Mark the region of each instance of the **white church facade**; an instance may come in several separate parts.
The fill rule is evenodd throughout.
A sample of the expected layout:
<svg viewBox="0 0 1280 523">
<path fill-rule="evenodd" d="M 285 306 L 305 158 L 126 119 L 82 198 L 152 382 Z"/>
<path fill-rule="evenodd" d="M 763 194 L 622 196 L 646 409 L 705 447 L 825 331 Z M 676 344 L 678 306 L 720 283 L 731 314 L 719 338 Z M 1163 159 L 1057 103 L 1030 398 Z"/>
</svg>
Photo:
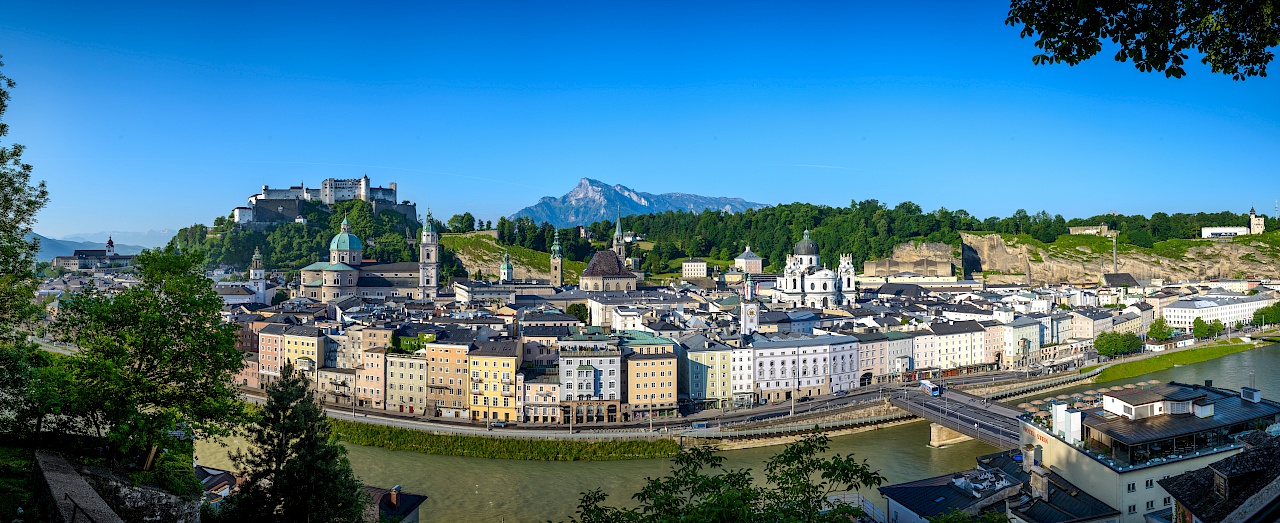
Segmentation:
<svg viewBox="0 0 1280 523">
<path fill-rule="evenodd" d="M 821 262 L 816 243 L 810 239 L 810 233 L 806 230 L 801 240 L 795 244 L 792 255 L 788 257 L 783 273 L 779 277 L 774 292 L 775 301 L 789 303 L 795 307 L 826 308 L 852 304 L 856 298 L 855 271 L 851 255 L 841 255 L 839 264 L 835 270 L 824 267 Z"/>
</svg>

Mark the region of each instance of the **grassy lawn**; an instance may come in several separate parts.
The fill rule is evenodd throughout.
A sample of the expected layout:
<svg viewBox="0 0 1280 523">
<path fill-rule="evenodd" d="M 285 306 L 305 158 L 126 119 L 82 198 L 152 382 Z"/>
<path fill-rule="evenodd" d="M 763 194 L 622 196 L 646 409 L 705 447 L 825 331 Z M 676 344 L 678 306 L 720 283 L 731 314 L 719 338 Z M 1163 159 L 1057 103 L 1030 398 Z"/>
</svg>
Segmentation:
<svg viewBox="0 0 1280 523">
<path fill-rule="evenodd" d="M 671 457 L 679 452 L 679 443 L 669 439 L 653 441 L 633 440 L 600 441 L 503 438 L 459 435 L 442 435 L 402 428 L 330 419 L 335 432 L 342 441 L 360 445 L 381 447 L 393 450 L 406 450 L 432 454 L 489 458 L 552 461 L 598 461 L 661 458 Z"/>
<path fill-rule="evenodd" d="M 1117 364 L 1105 370 L 1097 376 L 1096 382 L 1107 382 L 1140 376 L 1153 372 L 1168 369 L 1175 366 L 1202 362 L 1235 353 L 1249 350 L 1255 348 L 1253 344 L 1243 343 L 1239 344 L 1213 345 L 1200 348 L 1171 353 L 1134 361 Z M 1089 367 L 1082 371 L 1093 368 Z"/>
<path fill-rule="evenodd" d="M 16 517 L 16 511 L 20 506 L 27 513 L 29 522 L 33 510 L 34 486 L 34 458 L 31 449 L 2 446 L 0 450 L 0 521 L 13 521 Z"/>
</svg>

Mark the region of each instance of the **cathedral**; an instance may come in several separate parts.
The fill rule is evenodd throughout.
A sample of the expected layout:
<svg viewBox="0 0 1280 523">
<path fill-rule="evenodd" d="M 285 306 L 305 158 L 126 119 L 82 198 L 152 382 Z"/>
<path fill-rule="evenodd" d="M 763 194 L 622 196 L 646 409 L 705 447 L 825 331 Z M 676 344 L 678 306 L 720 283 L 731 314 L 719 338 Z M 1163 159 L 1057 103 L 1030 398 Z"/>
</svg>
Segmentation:
<svg viewBox="0 0 1280 523">
<path fill-rule="evenodd" d="M 351 233 L 348 221 L 344 219 L 341 225 L 341 230 L 329 243 L 329 262 L 316 262 L 301 269 L 301 285 L 296 295 L 326 302 L 352 296 L 386 298 L 400 297 L 412 300 L 429 300 L 437 297 L 439 244 L 438 234 L 434 228 L 432 218 L 428 211 L 421 238 L 419 262 L 375 263 L 365 264 L 363 257 L 363 244 L 357 236 Z"/>
<path fill-rule="evenodd" d="M 852 304 L 856 298 L 855 271 L 851 255 L 841 255 L 839 265 L 835 271 L 822 266 L 816 243 L 810 239 L 810 232 L 806 230 L 803 235 L 803 239 L 796 243 L 792 255 L 788 257 L 783 273 L 778 279 L 774 292 L 775 300 L 789 303 L 796 307 L 826 308 Z"/>
</svg>

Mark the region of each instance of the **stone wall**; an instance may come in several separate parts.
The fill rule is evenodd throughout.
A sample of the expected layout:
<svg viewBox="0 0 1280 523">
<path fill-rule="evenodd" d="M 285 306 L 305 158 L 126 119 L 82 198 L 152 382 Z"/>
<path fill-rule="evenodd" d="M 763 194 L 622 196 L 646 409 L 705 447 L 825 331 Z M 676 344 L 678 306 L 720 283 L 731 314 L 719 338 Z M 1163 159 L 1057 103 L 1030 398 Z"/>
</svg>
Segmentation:
<svg viewBox="0 0 1280 523">
<path fill-rule="evenodd" d="M 138 523 L 162 522 L 187 523 L 200 523 L 200 499 L 186 499 L 155 488 L 137 485 L 117 477 L 109 471 L 94 467 L 86 467 L 81 470 L 82 475 L 123 520 Z"/>
</svg>

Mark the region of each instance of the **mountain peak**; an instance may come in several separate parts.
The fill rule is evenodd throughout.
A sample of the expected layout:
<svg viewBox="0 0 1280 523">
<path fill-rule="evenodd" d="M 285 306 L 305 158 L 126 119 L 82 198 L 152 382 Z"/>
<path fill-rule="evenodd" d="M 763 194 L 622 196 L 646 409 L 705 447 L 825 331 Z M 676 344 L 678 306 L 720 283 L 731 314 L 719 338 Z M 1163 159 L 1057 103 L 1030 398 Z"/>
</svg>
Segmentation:
<svg viewBox="0 0 1280 523">
<path fill-rule="evenodd" d="M 513 213 L 512 218 L 527 217 L 537 222 L 548 222 L 557 227 L 566 227 L 589 224 L 601 220 L 614 220 L 619 212 L 623 215 L 658 213 L 669 211 L 701 211 L 706 209 L 731 212 L 741 212 L 747 209 L 763 207 L 767 205 L 746 201 L 740 198 L 712 197 L 680 193 L 653 194 L 637 191 L 620 184 L 610 185 L 599 180 L 583 177 L 573 189 L 560 198 L 549 196 L 543 197 L 534 205 Z"/>
</svg>

